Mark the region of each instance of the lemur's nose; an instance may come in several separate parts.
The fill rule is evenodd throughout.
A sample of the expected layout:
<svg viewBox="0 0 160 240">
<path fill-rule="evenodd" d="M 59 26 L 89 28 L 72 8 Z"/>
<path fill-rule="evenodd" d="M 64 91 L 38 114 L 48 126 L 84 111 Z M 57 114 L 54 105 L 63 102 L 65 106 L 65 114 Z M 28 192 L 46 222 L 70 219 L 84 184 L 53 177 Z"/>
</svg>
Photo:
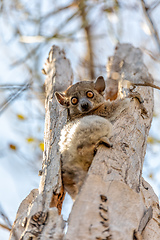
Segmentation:
<svg viewBox="0 0 160 240">
<path fill-rule="evenodd" d="M 89 108 L 89 104 L 87 102 L 83 102 L 82 104 L 81 102 L 81 108 L 85 111 L 87 111 Z"/>
</svg>

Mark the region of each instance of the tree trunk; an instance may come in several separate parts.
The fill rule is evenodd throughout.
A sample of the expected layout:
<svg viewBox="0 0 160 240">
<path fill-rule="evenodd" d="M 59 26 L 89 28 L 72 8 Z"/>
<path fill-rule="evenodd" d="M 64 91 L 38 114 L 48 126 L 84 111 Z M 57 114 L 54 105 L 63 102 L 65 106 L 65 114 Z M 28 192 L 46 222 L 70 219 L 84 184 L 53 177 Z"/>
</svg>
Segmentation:
<svg viewBox="0 0 160 240">
<path fill-rule="evenodd" d="M 67 234 L 65 236 L 63 231 L 64 225 L 60 212 L 64 196 L 63 187 L 61 181 L 61 176 L 60 155 L 58 151 L 58 143 L 61 129 L 65 123 L 67 114 L 64 110 L 60 109 L 53 97 L 53 91 L 66 89 L 72 82 L 72 71 L 70 65 L 63 52 L 54 46 L 51 51 L 43 72 L 47 75 L 46 84 L 46 109 L 45 132 L 45 146 L 41 180 L 39 190 L 33 190 L 30 194 L 21 204 L 19 209 L 11 232 L 10 239 L 42 239 L 55 239 L 75 240 L 81 239 L 90 240 L 95 239 L 99 240 L 108 239 L 122 240 L 139 239 L 150 240 L 148 239 L 158 240 L 160 235 L 159 206 L 157 197 L 148 183 L 143 180 L 142 175 L 142 168 L 146 150 L 147 138 L 152 119 L 153 105 L 153 89 L 148 87 L 137 87 L 138 91 L 144 99 L 144 106 L 146 111 L 144 112 L 139 102 L 135 99 L 131 101 L 130 107 L 121 113 L 117 118 L 113 125 L 114 134 L 111 140 L 113 144 L 113 148 L 107 148 L 102 145 L 98 149 L 81 190 L 76 199 L 70 215 Z M 122 76 L 121 60 L 125 60 L 127 69 L 123 66 L 124 72 L 131 73 L 137 62 L 138 61 L 143 74 L 148 72 L 142 60 L 142 53 L 131 45 L 125 44 L 117 46 L 114 57 L 110 58 L 107 69 L 110 83 L 113 76 Z M 114 97 L 117 93 L 111 89 L 107 91 L 107 98 L 109 98 L 108 93 L 114 92 Z M 118 86 L 118 82 L 114 80 L 114 85 Z M 132 81 L 132 75 L 131 75 L 129 81 Z M 113 88 L 113 84 L 109 84 Z"/>
</svg>

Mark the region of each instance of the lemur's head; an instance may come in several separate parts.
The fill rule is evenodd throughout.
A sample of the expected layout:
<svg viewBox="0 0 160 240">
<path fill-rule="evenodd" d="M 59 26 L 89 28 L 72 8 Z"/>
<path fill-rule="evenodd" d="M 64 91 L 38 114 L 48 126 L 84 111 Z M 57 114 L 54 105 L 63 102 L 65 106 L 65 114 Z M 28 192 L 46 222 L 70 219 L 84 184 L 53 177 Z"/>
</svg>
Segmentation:
<svg viewBox="0 0 160 240">
<path fill-rule="evenodd" d="M 55 92 L 55 95 L 58 102 L 64 107 L 69 109 L 69 114 L 71 118 L 75 115 L 84 115 L 88 113 L 94 109 L 98 108 L 105 100 L 103 96 L 103 92 L 105 89 L 105 82 L 103 77 L 99 76 L 96 80 L 97 81 L 82 81 L 70 86 L 67 90 L 62 93 L 58 92 Z"/>
</svg>

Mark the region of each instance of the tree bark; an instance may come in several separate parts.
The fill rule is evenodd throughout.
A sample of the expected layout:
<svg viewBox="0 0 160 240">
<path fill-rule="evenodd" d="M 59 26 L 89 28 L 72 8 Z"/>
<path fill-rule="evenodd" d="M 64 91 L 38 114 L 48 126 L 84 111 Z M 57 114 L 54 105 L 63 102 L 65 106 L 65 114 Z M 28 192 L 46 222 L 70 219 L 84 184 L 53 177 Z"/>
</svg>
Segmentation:
<svg viewBox="0 0 160 240">
<path fill-rule="evenodd" d="M 100 240 L 105 239 L 125 240 L 136 239 L 143 239 L 147 240 L 151 239 L 158 240 L 160 235 L 159 221 L 158 217 L 159 209 L 158 199 L 149 184 L 144 181 L 142 177 L 142 170 L 146 149 L 148 133 L 151 125 L 153 109 L 153 89 L 146 87 L 137 87 L 138 91 L 144 99 L 144 106 L 147 111 L 147 116 L 143 115 L 139 102 L 135 99 L 131 102 L 130 107 L 121 114 L 113 124 L 113 128 L 114 136 L 110 139 L 113 144 L 112 149 L 101 146 L 98 151 L 93 161 L 84 184 L 74 204 L 69 220 L 68 231 L 65 237 L 66 240 L 79 239 L 83 239 L 87 240 L 96 239 Z M 117 67 L 117 50 L 118 52 L 118 65 L 124 60 L 129 63 L 126 70 L 129 74 L 138 60 L 141 67 L 148 75 L 147 67 L 143 64 L 142 53 L 138 50 L 130 45 L 126 44 L 117 47 L 114 57 L 109 59 L 108 68 L 108 77 L 111 81 L 111 75 L 121 75 L 121 66 Z M 153 208 L 153 217 L 149 222 L 145 228 L 141 222 L 146 218 L 145 214 L 150 206 Z"/>
<path fill-rule="evenodd" d="M 46 110 L 45 121 L 44 150 L 41 174 L 41 179 L 39 189 L 39 191 L 35 189 L 29 195 L 21 204 L 11 231 L 10 239 L 19 239 L 28 240 L 32 237 L 34 239 L 55 239 L 60 240 L 63 236 L 64 222 L 60 214 L 61 211 L 64 194 L 61 178 L 61 171 L 60 154 L 58 151 L 58 144 L 61 130 L 67 119 L 67 112 L 60 108 L 54 96 L 54 91 L 63 91 L 72 84 L 73 74 L 69 60 L 65 57 L 65 53 L 55 46 L 53 46 L 45 63 L 42 72 L 48 76 L 45 81 L 46 99 L 45 106 Z"/>
<path fill-rule="evenodd" d="M 98 149 L 81 190 L 76 199 L 70 215 L 67 234 L 64 236 L 64 223 L 60 214 L 62 204 L 64 196 L 63 188 L 61 180 L 61 174 L 60 155 L 58 151 L 58 143 L 61 129 L 64 125 L 68 114 L 58 106 L 53 96 L 55 90 L 61 91 L 67 88 L 72 82 L 72 71 L 69 62 L 65 57 L 64 52 L 54 46 L 49 54 L 49 58 L 46 63 L 43 72 L 47 75 L 46 84 L 46 109 L 45 132 L 45 148 L 41 174 L 42 174 L 39 190 L 33 190 L 27 198 L 22 202 L 17 214 L 16 219 L 12 228 L 10 239 L 21 239 L 29 240 L 32 236 L 32 239 L 55 239 L 74 240 L 83 239 L 87 240 L 95 239 L 99 240 L 108 239 L 122 240 L 139 239 L 150 240 L 148 239 L 158 240 L 160 235 L 159 205 L 157 197 L 149 184 L 142 179 L 142 168 L 146 150 L 147 138 L 152 119 L 153 109 L 153 89 L 148 87 L 137 87 L 138 91 L 144 99 L 144 106 L 147 112 L 144 112 L 138 100 L 134 99 L 130 102 L 130 107 L 121 113 L 113 123 L 113 136 L 111 140 L 113 144 L 113 148 L 107 148 L 102 145 Z M 123 74 L 119 59 L 127 62 L 127 69 L 123 66 L 124 72 L 131 73 L 138 59 L 143 74 L 148 71 L 142 60 L 142 53 L 131 45 L 124 44 L 117 47 L 114 57 L 110 58 L 107 69 L 110 82 L 112 81 L 112 76 L 120 76 Z M 118 92 L 118 83 L 114 77 L 114 83 L 109 86 L 115 85 Z M 114 90 L 114 97 L 118 94 Z M 113 92 L 111 88 L 108 92 Z M 108 99 L 110 94 L 106 94 Z M 117 62 L 117 53 L 119 58 Z"/>
</svg>

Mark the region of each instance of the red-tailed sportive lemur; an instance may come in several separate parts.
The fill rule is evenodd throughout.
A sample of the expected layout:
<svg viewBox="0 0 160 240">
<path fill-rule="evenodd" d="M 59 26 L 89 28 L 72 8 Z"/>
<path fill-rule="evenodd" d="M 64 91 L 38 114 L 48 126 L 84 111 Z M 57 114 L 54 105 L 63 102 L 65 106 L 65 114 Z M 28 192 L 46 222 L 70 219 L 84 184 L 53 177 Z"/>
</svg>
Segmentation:
<svg viewBox="0 0 160 240">
<path fill-rule="evenodd" d="M 109 139 L 112 135 L 112 126 L 111 122 L 125 109 L 129 106 L 130 98 L 120 99 L 112 102 L 106 101 L 103 95 L 105 88 L 105 83 L 104 78 L 101 76 L 94 81 L 82 81 L 70 86 L 64 93 L 55 92 L 56 99 L 62 106 L 68 109 L 68 121 L 62 130 L 59 144 L 60 148 L 61 157 L 62 165 L 62 178 L 65 190 L 70 194 L 73 199 L 75 198 L 81 187 L 83 183 L 94 156 L 96 147 L 101 143 L 103 143 L 108 147 L 113 146 Z"/>
</svg>

